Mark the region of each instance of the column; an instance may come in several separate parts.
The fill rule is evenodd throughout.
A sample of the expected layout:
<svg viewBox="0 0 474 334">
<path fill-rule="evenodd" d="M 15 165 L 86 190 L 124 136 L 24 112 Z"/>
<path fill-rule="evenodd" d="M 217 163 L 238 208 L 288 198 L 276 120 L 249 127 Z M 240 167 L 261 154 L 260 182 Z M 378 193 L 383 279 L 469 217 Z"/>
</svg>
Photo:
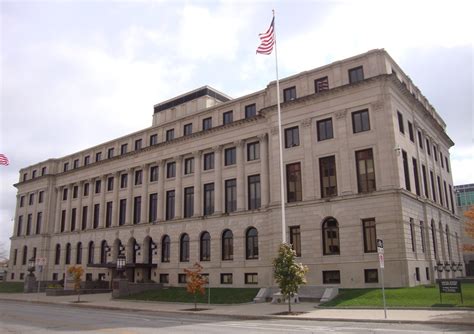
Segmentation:
<svg viewBox="0 0 474 334">
<path fill-rule="evenodd" d="M 202 155 L 202 151 L 198 151 L 193 153 L 195 161 L 194 184 L 194 217 L 198 217 L 202 215 L 202 211 L 201 190 L 201 185 Z"/>
<path fill-rule="evenodd" d="M 214 146 L 215 158 L 215 181 L 214 185 L 215 189 L 215 214 L 220 214 L 223 212 L 222 207 L 223 202 L 222 189 L 222 146 L 220 145 L 215 147 Z M 241 163 L 238 160 L 237 163 Z"/>
<path fill-rule="evenodd" d="M 158 162 L 158 197 L 157 220 L 161 222 L 162 220 L 163 222 L 165 217 L 164 212 L 164 204 L 165 192 L 164 188 L 165 184 L 165 178 L 166 160 L 162 160 Z"/>
<path fill-rule="evenodd" d="M 35 191 L 34 200 L 35 198 L 34 204 L 34 208 L 32 214 L 32 219 L 31 234 L 34 235 L 36 234 L 36 226 L 38 222 L 37 221 L 37 213 L 38 201 L 39 191 Z M 38 249 L 38 250 L 39 251 L 41 248 Z M 37 255 L 38 257 L 41 255 Z M 44 223 L 44 218 L 43 221 Z"/>
<path fill-rule="evenodd" d="M 60 233 L 61 210 L 61 201 L 62 191 L 63 187 L 55 187 L 56 193 L 56 211 L 55 220 L 54 233 Z M 16 229 L 15 232 L 16 234 Z"/>
<path fill-rule="evenodd" d="M 114 175 L 113 186 L 113 194 L 112 215 L 112 226 L 114 227 L 119 226 L 119 189 L 120 183 L 119 185 L 120 174 L 122 174 L 118 171 L 113 174 Z"/>
<path fill-rule="evenodd" d="M 142 193 L 141 198 L 142 196 L 141 205 L 141 216 L 140 223 L 144 223 L 148 222 L 148 214 L 147 210 L 148 206 L 148 182 L 149 166 L 148 164 L 144 164 L 143 166 L 142 164 Z"/>
<path fill-rule="evenodd" d="M 78 230 L 82 230 L 82 222 L 83 210 L 82 205 L 83 191 L 83 187 L 84 181 L 80 181 L 78 187 L 78 196 L 79 200 L 78 203 L 78 208 L 76 209 L 77 213 L 76 229 Z"/>
<path fill-rule="evenodd" d="M 101 178 L 101 188 L 100 211 L 100 215 L 99 228 L 104 228 L 105 226 L 106 209 L 105 200 L 106 187 L 107 175 L 103 175 Z"/>
<path fill-rule="evenodd" d="M 95 191 L 94 185 L 95 181 L 95 179 L 91 178 L 87 180 L 89 183 L 89 192 L 88 197 L 89 195 L 88 208 L 89 206 L 88 212 L 87 225 L 87 229 L 92 229 L 93 227 L 93 210 L 94 212 L 93 198 Z"/>
<path fill-rule="evenodd" d="M 182 206 L 183 199 L 182 192 L 182 176 L 183 172 L 182 169 L 183 169 L 182 165 L 183 157 L 179 155 L 176 159 L 176 179 L 175 200 L 175 218 L 180 219 L 183 217 Z"/>
<path fill-rule="evenodd" d="M 314 173 L 312 136 L 313 130 L 312 124 L 313 124 L 312 120 L 309 118 L 302 121 L 300 127 L 302 135 L 301 135 L 304 152 L 304 159 L 301 163 L 301 175 L 306 177 L 302 181 L 302 191 L 303 189 L 302 199 L 303 201 L 316 199 L 316 184 L 314 178 Z M 284 173 L 286 173 L 286 167 L 285 167 Z"/>
<path fill-rule="evenodd" d="M 245 172 L 244 149 L 244 145 L 245 143 L 242 139 L 234 143 L 237 149 L 237 211 L 243 211 L 246 209 L 245 198 Z"/>
<path fill-rule="evenodd" d="M 133 190 L 134 184 L 133 180 L 134 172 L 134 168 L 130 168 L 128 169 L 127 170 L 127 199 L 126 212 L 126 216 L 125 225 L 132 225 L 133 223 Z"/>
<path fill-rule="evenodd" d="M 269 174 L 268 165 L 269 167 L 268 158 L 268 154 L 267 133 L 258 136 L 259 141 L 260 145 L 260 152 L 261 174 L 261 204 L 262 208 L 268 207 L 269 202 Z"/>
<path fill-rule="evenodd" d="M 72 195 L 73 184 L 72 186 L 71 184 L 67 186 L 68 191 L 67 198 L 66 217 L 66 226 L 65 231 L 71 231 L 71 209 Z"/>
</svg>

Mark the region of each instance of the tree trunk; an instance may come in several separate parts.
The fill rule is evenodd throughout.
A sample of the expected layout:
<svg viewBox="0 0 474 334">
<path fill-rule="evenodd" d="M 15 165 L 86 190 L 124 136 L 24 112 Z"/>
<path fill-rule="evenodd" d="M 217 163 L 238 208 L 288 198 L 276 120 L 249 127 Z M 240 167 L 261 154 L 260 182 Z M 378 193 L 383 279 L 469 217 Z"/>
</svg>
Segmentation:
<svg viewBox="0 0 474 334">
<path fill-rule="evenodd" d="M 291 313 L 291 293 L 290 293 L 287 295 L 288 299 L 289 313 L 290 315 Z"/>
</svg>

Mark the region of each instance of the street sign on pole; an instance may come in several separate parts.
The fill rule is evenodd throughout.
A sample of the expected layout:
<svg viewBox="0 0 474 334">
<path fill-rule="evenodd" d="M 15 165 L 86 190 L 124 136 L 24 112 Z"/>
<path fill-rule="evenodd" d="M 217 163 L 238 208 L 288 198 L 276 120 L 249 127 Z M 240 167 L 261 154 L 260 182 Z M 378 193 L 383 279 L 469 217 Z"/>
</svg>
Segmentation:
<svg viewBox="0 0 474 334">
<path fill-rule="evenodd" d="M 383 253 L 379 253 L 378 255 L 379 259 L 379 264 L 381 269 L 382 268 L 383 270 L 384 266 L 384 255 Z"/>
<path fill-rule="evenodd" d="M 384 253 L 383 240 L 379 239 L 376 240 L 377 244 L 377 251 L 379 254 L 383 254 Z"/>
<path fill-rule="evenodd" d="M 376 240 L 378 256 L 381 275 L 382 292 L 384 309 L 384 313 L 385 319 L 387 319 L 387 315 L 386 304 L 384 286 L 384 248 L 383 241 L 382 239 L 378 239 Z"/>
</svg>

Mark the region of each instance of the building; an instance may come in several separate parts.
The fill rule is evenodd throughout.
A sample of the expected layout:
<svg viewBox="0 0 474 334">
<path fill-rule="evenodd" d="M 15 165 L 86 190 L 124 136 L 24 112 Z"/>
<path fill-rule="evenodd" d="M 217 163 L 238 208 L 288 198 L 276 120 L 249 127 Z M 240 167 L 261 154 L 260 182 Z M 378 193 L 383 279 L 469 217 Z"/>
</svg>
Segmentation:
<svg viewBox="0 0 474 334">
<path fill-rule="evenodd" d="M 116 274 L 115 265 L 118 254 L 126 254 L 128 278 L 135 281 L 152 280 L 175 286 L 185 283 L 184 269 L 199 261 L 213 286 L 272 286 L 272 260 L 281 241 L 280 198 L 276 83 L 272 82 L 263 90 L 235 99 L 206 86 L 155 105 L 151 127 L 61 158 L 47 160 L 20 170 L 14 231 L 11 241 L 9 280 L 23 280 L 28 258 L 47 257 L 44 280 L 62 279 L 66 266 L 78 263 L 86 267 L 86 280 L 110 279 Z M 373 287 L 379 284 L 379 266 L 375 238 L 383 239 L 385 251 L 385 285 L 391 287 L 431 283 L 438 277 L 461 276 L 460 225 L 454 205 L 449 150 L 453 143 L 445 131 L 445 123 L 415 85 L 384 50 L 372 51 L 282 79 L 281 86 L 287 234 L 301 261 L 309 267 L 308 285 L 328 284 L 344 287 Z"/>
<path fill-rule="evenodd" d="M 474 184 L 467 184 L 463 185 L 454 186 L 454 188 L 458 210 L 460 212 L 462 225 L 462 241 L 464 245 L 471 245 L 471 247 L 474 247 L 474 239 L 465 233 L 464 225 L 468 219 L 462 214 L 472 206 L 474 206 Z M 474 276 L 474 252 L 470 251 L 466 248 L 463 249 L 463 256 L 464 262 L 466 269 L 466 275 L 470 276 Z"/>
</svg>

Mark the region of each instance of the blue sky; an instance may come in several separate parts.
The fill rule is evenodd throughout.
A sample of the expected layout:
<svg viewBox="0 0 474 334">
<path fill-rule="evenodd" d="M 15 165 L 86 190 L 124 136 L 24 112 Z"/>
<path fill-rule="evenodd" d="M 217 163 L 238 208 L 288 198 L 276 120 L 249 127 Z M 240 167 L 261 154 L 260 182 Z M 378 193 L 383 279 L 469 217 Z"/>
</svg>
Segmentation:
<svg viewBox="0 0 474 334">
<path fill-rule="evenodd" d="M 12 228 L 17 190 L 11 185 L 18 182 L 18 169 L 46 159 L 60 157 L 149 126 L 155 103 L 207 84 L 235 98 L 263 88 L 274 79 L 274 57 L 255 56 L 259 33 L 268 29 L 272 7 L 276 10 L 280 77 L 287 76 L 376 48 L 385 48 L 430 101 L 447 124 L 447 132 L 457 145 L 451 149 L 454 184 L 474 183 L 473 104 L 473 39 L 472 6 L 469 1 L 370 1 L 82 1 L 0 1 L 0 78 L 0 152 L 6 154 L 11 162 L 9 167 L 0 167 L 0 247 L 8 248 Z"/>
</svg>

